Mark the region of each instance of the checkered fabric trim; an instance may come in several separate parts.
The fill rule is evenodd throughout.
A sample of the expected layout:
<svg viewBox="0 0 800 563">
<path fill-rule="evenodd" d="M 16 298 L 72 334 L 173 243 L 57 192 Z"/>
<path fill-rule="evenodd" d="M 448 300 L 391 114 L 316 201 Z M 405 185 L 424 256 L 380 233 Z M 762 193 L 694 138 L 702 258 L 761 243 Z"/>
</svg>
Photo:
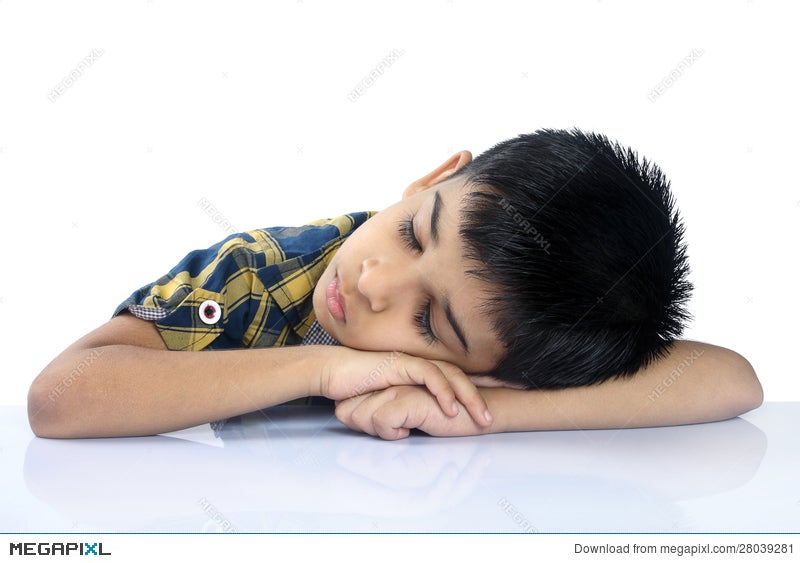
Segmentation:
<svg viewBox="0 0 800 563">
<path fill-rule="evenodd" d="M 127 305 L 128 312 L 141 319 L 149 321 L 156 321 L 162 319 L 167 316 L 168 312 L 164 309 L 159 309 L 141 306 L 139 305 Z"/>
<path fill-rule="evenodd" d="M 341 344 L 327 333 L 321 326 L 317 320 L 315 320 L 303 339 L 301 345 L 330 345 L 337 346 Z"/>
</svg>

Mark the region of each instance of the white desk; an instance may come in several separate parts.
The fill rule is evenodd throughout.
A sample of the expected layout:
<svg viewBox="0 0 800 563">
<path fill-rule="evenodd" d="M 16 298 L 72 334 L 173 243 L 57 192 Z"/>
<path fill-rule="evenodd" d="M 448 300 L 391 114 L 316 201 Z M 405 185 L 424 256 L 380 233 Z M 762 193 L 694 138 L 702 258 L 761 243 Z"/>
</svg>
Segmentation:
<svg viewBox="0 0 800 563">
<path fill-rule="evenodd" d="M 386 442 L 346 430 L 326 407 L 277 407 L 230 424 L 217 439 L 207 425 L 164 436 L 119 439 L 49 440 L 33 437 L 23 407 L 2 407 L 0 532 L 240 531 L 325 532 L 455 531 L 476 532 L 800 532 L 800 403 L 769 403 L 745 417 L 713 424 L 651 429 L 522 433 L 463 438 L 433 438 L 419 434 L 399 442 Z"/>
</svg>

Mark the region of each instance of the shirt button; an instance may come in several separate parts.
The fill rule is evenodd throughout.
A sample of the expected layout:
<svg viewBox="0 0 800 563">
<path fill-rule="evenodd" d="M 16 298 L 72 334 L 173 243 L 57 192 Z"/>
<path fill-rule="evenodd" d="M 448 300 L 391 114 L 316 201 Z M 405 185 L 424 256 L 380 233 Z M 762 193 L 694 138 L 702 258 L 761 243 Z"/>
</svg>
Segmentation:
<svg viewBox="0 0 800 563">
<path fill-rule="evenodd" d="M 206 300 L 199 306 L 199 316 L 201 321 L 206 324 L 214 324 L 221 318 L 221 308 L 219 304 L 212 300 Z"/>
</svg>

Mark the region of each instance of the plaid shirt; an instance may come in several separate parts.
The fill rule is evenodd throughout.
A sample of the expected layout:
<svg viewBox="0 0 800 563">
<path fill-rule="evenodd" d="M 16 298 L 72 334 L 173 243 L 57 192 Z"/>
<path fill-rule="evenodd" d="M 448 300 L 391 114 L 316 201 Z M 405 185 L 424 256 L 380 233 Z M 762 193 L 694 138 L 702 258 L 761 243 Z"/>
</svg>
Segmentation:
<svg viewBox="0 0 800 563">
<path fill-rule="evenodd" d="M 332 219 L 318 221 L 303 227 L 281 227 L 256 230 L 232 235 L 209 249 L 192 251 L 166 275 L 155 282 L 139 289 L 116 308 L 114 316 L 126 310 L 140 318 L 154 321 L 168 349 L 173 350 L 194 350 L 284 346 L 301 344 L 315 320 L 312 299 L 315 286 L 333 256 L 347 237 L 375 212 L 357 212 Z"/>
</svg>

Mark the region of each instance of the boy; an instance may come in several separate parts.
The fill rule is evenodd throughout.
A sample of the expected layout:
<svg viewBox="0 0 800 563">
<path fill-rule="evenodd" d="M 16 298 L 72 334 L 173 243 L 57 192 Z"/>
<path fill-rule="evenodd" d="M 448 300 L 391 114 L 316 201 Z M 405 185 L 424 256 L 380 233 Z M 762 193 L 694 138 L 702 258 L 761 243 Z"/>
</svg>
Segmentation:
<svg viewBox="0 0 800 563">
<path fill-rule="evenodd" d="M 159 433 L 221 419 L 302 397 L 320 395 L 339 401 L 335 414 L 349 427 L 388 439 L 404 438 L 413 427 L 438 436 L 519 430 L 624 427 L 692 423 L 730 418 L 760 405 L 762 390 L 749 362 L 734 352 L 705 344 L 675 341 L 687 316 L 684 306 L 689 294 L 683 230 L 662 172 L 601 136 L 572 131 L 545 130 L 500 143 L 473 161 L 468 151 L 460 152 L 406 189 L 401 201 L 378 214 L 356 213 L 306 227 L 254 231 L 232 236 L 204 252 L 192 252 L 164 278 L 137 291 L 119 307 L 111 321 L 76 342 L 50 363 L 30 386 L 29 420 L 36 435 L 48 437 L 120 436 Z"/>
</svg>

